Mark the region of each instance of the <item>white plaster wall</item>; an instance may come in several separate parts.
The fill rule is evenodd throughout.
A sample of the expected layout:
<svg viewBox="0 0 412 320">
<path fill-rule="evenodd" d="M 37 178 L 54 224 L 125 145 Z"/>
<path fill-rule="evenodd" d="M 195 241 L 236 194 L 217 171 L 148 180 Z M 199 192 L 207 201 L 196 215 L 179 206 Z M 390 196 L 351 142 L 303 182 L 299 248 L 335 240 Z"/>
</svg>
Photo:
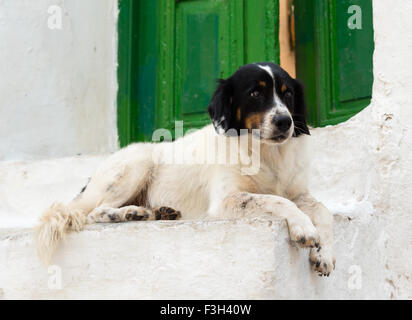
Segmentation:
<svg viewBox="0 0 412 320">
<path fill-rule="evenodd" d="M 30 232 L 26 230 L 0 230 L 0 298 L 100 297 L 159 298 L 379 298 L 412 298 L 412 127 L 412 68 L 409 61 L 412 50 L 412 2 L 407 0 L 374 0 L 375 49 L 373 98 L 370 106 L 347 122 L 336 126 L 313 130 L 312 141 L 313 169 L 311 173 L 310 189 L 335 215 L 335 240 L 337 268 L 330 278 L 319 278 L 310 272 L 306 252 L 291 247 L 287 240 L 287 231 L 283 223 L 258 220 L 193 222 L 141 223 L 110 226 L 93 226 L 83 233 L 69 235 L 67 244 L 59 251 L 56 261 L 63 269 L 63 291 L 52 291 L 47 288 L 49 274 L 39 266 L 33 251 Z M 0 226 L 21 228 L 23 219 L 30 217 L 32 223 L 51 199 L 68 200 L 76 194 L 101 158 L 78 157 L 56 160 L 0 164 L 1 191 Z M 360 289 L 351 289 L 349 285 L 353 266 L 361 268 L 362 284 Z"/>
<path fill-rule="evenodd" d="M 383 240 L 386 274 L 383 280 L 390 289 L 393 297 L 412 297 L 412 121 L 412 68 L 411 64 L 412 40 L 412 1 L 404 0 L 387 1 L 373 0 L 375 39 L 373 99 L 370 106 L 350 120 L 340 125 L 314 130 L 312 189 L 336 212 L 350 212 L 367 220 L 376 217 L 383 222 L 383 229 L 375 235 L 377 241 L 361 244 L 371 248 L 378 247 Z M 362 211 L 352 209 L 359 206 L 363 207 Z"/>
<path fill-rule="evenodd" d="M 31 227 L 35 225 L 40 214 L 54 202 L 59 201 L 68 202 L 73 199 L 88 182 L 89 177 L 92 175 L 96 167 L 104 160 L 105 156 L 77 156 L 68 158 L 48 159 L 38 161 L 18 162 L 0 162 L 0 229 L 5 228 L 14 228 Z"/>
<path fill-rule="evenodd" d="M 385 271 L 381 247 L 362 245 L 375 241 L 374 233 L 382 228 L 376 220 L 368 221 L 348 220 L 345 216 L 335 215 L 335 232 L 339 234 L 341 239 L 336 245 L 338 264 L 331 277 L 320 277 L 311 270 L 308 257 L 309 250 L 295 247 L 290 244 L 286 222 L 267 218 L 211 221 L 144 222 L 138 223 L 95 225 L 78 234 L 70 234 L 56 255 L 54 265 L 49 269 L 41 267 L 34 254 L 31 231 L 27 230 L 0 230 L 0 299 L 185 299 L 381 299 L 390 298 L 390 293 L 384 283 Z M 354 260 L 363 267 L 361 272 L 350 269 Z"/>
<path fill-rule="evenodd" d="M 0 160 L 23 160 L 108 152 L 117 149 L 116 102 L 117 79 L 116 75 L 117 57 L 117 0 L 0 0 Z M 62 8 L 62 30 L 52 30 L 48 28 L 48 7 L 55 4 Z"/>
</svg>

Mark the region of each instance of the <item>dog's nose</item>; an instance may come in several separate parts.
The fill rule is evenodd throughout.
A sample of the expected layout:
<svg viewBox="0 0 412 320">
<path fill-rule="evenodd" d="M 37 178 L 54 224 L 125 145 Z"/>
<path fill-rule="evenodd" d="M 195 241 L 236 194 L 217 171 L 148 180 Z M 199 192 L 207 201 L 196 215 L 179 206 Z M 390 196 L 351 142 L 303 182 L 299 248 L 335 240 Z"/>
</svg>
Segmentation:
<svg viewBox="0 0 412 320">
<path fill-rule="evenodd" d="M 284 132 L 288 130 L 291 127 L 292 121 L 291 117 L 287 115 L 277 115 L 279 116 L 275 116 L 274 121 L 275 126 L 281 131 Z"/>
</svg>

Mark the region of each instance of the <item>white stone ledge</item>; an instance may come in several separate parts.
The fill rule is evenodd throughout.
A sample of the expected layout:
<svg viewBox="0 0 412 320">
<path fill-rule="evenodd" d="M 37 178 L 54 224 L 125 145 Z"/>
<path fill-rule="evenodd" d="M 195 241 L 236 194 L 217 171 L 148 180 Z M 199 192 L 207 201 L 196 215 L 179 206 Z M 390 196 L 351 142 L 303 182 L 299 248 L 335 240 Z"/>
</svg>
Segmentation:
<svg viewBox="0 0 412 320">
<path fill-rule="evenodd" d="M 69 235 L 66 242 L 59 249 L 54 263 L 61 268 L 62 286 L 61 290 L 49 289 L 48 282 L 53 280 L 56 273 L 40 265 L 35 257 L 31 229 L 0 229 L 0 299 L 51 299 L 121 298 L 134 299 L 289 299 L 390 298 L 385 279 L 385 265 L 382 253 L 383 239 L 379 239 L 381 227 L 379 221 L 371 215 L 369 221 L 335 216 L 336 250 L 337 266 L 335 272 L 329 277 L 320 277 L 311 271 L 308 259 L 308 249 L 298 249 L 289 243 L 286 223 L 265 218 L 236 220 L 157 222 L 140 222 L 89 226 L 84 232 Z M 350 266 L 359 266 L 361 272 L 361 288 L 357 290 L 351 279 L 358 268 Z"/>
</svg>

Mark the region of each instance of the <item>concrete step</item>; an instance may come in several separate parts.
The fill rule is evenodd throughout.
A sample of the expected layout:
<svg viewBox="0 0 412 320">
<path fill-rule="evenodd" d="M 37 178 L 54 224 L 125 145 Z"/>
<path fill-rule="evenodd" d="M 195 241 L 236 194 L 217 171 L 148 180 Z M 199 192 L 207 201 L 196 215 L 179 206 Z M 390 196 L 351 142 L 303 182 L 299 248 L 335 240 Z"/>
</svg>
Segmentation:
<svg viewBox="0 0 412 320">
<path fill-rule="evenodd" d="M 312 271 L 308 259 L 309 250 L 297 248 L 290 244 L 287 228 L 284 222 L 267 218 L 259 218 L 238 220 L 137 222 L 121 224 L 91 225 L 83 232 L 70 234 L 58 250 L 53 267 L 46 268 L 40 265 L 35 256 L 31 229 L 0 229 L 0 299 L 92 299 L 279 299 L 357 299 L 374 299 L 391 298 L 385 279 L 384 241 L 379 220 L 372 216 L 368 220 L 335 215 L 336 250 L 337 266 L 331 277 L 320 277 Z"/>
</svg>

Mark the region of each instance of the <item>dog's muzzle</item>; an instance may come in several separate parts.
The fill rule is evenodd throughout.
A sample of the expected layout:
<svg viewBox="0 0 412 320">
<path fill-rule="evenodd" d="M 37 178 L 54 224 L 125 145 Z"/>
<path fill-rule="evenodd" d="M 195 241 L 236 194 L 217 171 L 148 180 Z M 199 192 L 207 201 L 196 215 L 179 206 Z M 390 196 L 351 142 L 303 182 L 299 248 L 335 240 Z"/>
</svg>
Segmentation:
<svg viewBox="0 0 412 320">
<path fill-rule="evenodd" d="M 290 116 L 288 115 L 278 115 L 273 118 L 273 124 L 275 125 L 276 129 L 279 133 L 286 133 L 290 128 L 292 124 L 292 120 Z"/>
<path fill-rule="evenodd" d="M 291 117 L 289 115 L 281 114 L 282 115 L 277 115 L 272 119 L 272 123 L 274 126 L 274 130 L 273 135 L 271 139 L 272 140 L 278 143 L 282 142 L 290 137 L 290 131 L 293 122 Z"/>
</svg>

